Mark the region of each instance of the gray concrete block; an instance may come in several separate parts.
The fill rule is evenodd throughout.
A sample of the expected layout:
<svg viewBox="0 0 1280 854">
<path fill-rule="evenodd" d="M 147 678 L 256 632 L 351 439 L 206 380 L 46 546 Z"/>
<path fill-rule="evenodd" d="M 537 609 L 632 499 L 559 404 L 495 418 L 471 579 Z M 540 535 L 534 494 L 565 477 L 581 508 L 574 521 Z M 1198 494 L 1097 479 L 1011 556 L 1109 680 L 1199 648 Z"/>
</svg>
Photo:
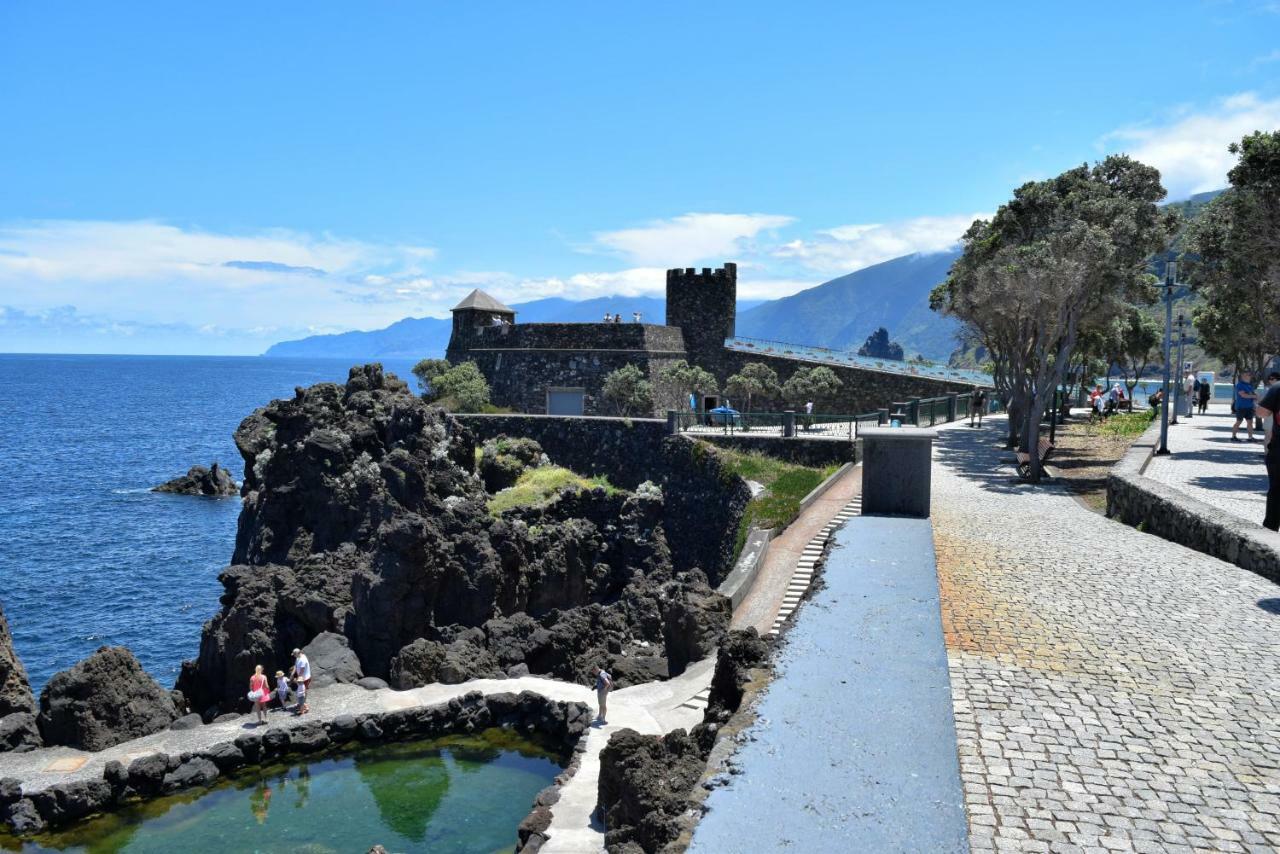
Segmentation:
<svg viewBox="0 0 1280 854">
<path fill-rule="evenodd" d="M 863 469 L 862 514 L 869 515 L 906 516 L 926 519 L 930 516 L 931 466 L 932 444 L 937 432 L 927 429 L 902 427 L 898 428 L 872 428 L 861 430 L 858 437 L 863 441 Z"/>
</svg>

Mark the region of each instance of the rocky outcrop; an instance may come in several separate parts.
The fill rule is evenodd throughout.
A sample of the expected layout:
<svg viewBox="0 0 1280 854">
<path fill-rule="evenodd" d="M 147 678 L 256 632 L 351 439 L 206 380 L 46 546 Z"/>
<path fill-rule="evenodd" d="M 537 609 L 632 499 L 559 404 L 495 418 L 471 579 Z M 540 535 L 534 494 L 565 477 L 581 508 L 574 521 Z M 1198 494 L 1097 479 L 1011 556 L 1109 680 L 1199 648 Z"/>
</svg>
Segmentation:
<svg viewBox="0 0 1280 854">
<path fill-rule="evenodd" d="M 178 683 L 193 708 L 209 716 L 243 704 L 244 685 L 255 664 L 287 662 L 290 650 L 325 632 L 344 635 L 365 674 L 406 685 L 527 671 L 583 681 L 597 662 L 613 667 L 620 679 L 680 672 L 688 661 L 708 651 L 728 627 L 728 610 L 696 568 L 675 569 L 666 539 L 664 491 L 567 490 L 549 504 L 490 515 L 470 433 L 441 410 L 426 403 L 375 364 L 353 369 L 345 386 L 328 383 L 297 390 L 294 399 L 275 401 L 244 419 L 234 437 L 245 461 L 244 497 L 232 566 L 223 572 L 222 610 L 205 626 L 198 658 L 185 664 Z M 507 439 L 503 452 L 521 460 L 543 459 L 535 444 Z"/>
<path fill-rule="evenodd" d="M 171 695 L 146 673 L 130 651 L 122 647 L 102 647 L 90 657 L 68 669 L 55 674 L 41 693 L 38 726 L 46 744 L 69 746 L 91 751 L 101 750 L 116 744 L 163 730 L 179 717 Z"/>
<path fill-rule="evenodd" d="M 42 742 L 35 720 L 36 705 L 25 670 L 14 648 L 8 624 L 2 607 L 0 607 L 0 752 L 30 750 L 41 746 Z"/>
<path fill-rule="evenodd" d="M 549 461 L 539 444 L 531 439 L 500 436 L 483 443 L 478 464 L 478 471 L 486 490 L 491 493 L 513 486 L 527 468 L 539 466 Z"/>
<path fill-rule="evenodd" d="M 359 658 L 350 647 L 348 639 L 343 635 L 332 632 L 322 632 L 301 649 L 310 663 L 313 681 L 311 687 L 318 688 L 337 683 L 356 684 L 364 675 Z"/>
<path fill-rule="evenodd" d="M 216 497 L 227 497 L 239 494 L 239 488 L 233 478 L 215 461 L 207 468 L 199 465 L 191 467 L 187 473 L 153 488 L 153 492 Z"/>
<path fill-rule="evenodd" d="M 681 829 L 678 820 L 690 805 L 689 795 L 703 773 L 710 747 L 707 731 L 701 730 L 692 735 L 679 728 L 663 736 L 643 735 L 633 730 L 623 729 L 613 734 L 600 755 L 598 802 L 608 828 L 605 838 L 607 851 L 658 852 L 678 837 Z"/>
<path fill-rule="evenodd" d="M 759 636 L 754 626 L 743 630 L 732 630 L 723 639 L 717 652 L 717 659 L 710 690 L 707 709 L 704 720 L 722 722 L 739 709 L 744 695 L 744 688 L 751 679 L 751 670 L 768 664 L 770 648 L 768 642 Z"/>
</svg>

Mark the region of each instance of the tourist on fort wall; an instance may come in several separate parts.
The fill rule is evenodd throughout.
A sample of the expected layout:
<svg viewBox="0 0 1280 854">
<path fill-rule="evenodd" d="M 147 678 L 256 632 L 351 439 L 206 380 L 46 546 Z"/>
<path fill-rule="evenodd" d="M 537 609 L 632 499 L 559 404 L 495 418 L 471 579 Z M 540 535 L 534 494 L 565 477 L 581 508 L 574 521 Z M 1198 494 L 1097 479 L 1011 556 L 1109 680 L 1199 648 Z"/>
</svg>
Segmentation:
<svg viewBox="0 0 1280 854">
<path fill-rule="evenodd" d="M 1275 429 L 1275 418 L 1280 409 L 1280 374 L 1273 373 L 1268 377 L 1269 383 L 1266 392 L 1256 406 L 1259 415 L 1270 422 L 1270 427 L 1264 438 L 1265 463 L 1268 476 L 1268 487 L 1263 526 L 1273 531 L 1280 531 L 1280 437 Z"/>
<path fill-rule="evenodd" d="M 597 720 L 601 723 L 606 723 L 607 705 L 607 695 L 613 688 L 613 681 L 610 674 L 599 666 L 595 666 L 591 672 L 595 679 L 595 688 L 597 696 L 599 709 Z"/>
<path fill-rule="evenodd" d="M 254 673 L 249 680 L 249 691 L 247 697 L 253 704 L 253 708 L 259 725 L 267 722 L 265 710 L 265 703 L 270 697 L 268 680 L 263 671 L 263 665 L 255 665 Z"/>
<path fill-rule="evenodd" d="M 1254 431 L 1255 403 L 1258 397 L 1251 381 L 1253 377 L 1249 371 L 1242 371 L 1235 385 L 1233 408 L 1236 416 L 1232 431 L 1231 441 L 1239 443 L 1238 431 L 1242 421 L 1246 424 L 1248 442 L 1254 441 Z"/>
</svg>

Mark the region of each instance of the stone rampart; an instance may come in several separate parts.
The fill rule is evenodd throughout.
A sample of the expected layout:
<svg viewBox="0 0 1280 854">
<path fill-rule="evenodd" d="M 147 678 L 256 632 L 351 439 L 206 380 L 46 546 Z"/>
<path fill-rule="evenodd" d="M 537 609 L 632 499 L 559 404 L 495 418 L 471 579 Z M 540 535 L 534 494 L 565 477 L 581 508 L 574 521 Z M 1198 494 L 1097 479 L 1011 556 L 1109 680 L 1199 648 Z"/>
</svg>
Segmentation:
<svg viewBox="0 0 1280 854">
<path fill-rule="evenodd" d="M 1159 421 L 1155 421 L 1111 470 L 1107 484 L 1107 515 L 1121 522 L 1231 563 L 1276 582 L 1280 582 L 1280 535 L 1196 499 L 1168 485 L 1145 476 L 1143 472 L 1159 441 Z"/>
<path fill-rule="evenodd" d="M 702 433 L 697 437 L 718 446 L 749 453 L 756 452 L 790 463 L 818 468 L 830 465 L 840 465 L 857 461 L 856 443 L 845 439 L 788 438 L 739 432 L 732 434 Z"/>
<path fill-rule="evenodd" d="M 715 586 L 733 564 L 738 526 L 751 492 L 744 481 L 729 471 L 711 446 L 689 438 L 667 436 L 665 420 L 524 415 L 456 415 L 457 419 L 481 441 L 501 435 L 535 439 L 553 461 L 581 474 L 606 476 L 614 484 L 631 490 L 646 480 L 661 486 L 665 495 L 663 525 L 677 572 L 700 567 Z"/>
<path fill-rule="evenodd" d="M 685 347 L 680 328 L 644 323 L 533 323 L 485 327 L 474 330 L 470 344 L 471 349 L 497 348 L 506 350 L 525 349 L 575 350 L 617 350 L 661 353 L 666 355 L 683 354 Z"/>
</svg>

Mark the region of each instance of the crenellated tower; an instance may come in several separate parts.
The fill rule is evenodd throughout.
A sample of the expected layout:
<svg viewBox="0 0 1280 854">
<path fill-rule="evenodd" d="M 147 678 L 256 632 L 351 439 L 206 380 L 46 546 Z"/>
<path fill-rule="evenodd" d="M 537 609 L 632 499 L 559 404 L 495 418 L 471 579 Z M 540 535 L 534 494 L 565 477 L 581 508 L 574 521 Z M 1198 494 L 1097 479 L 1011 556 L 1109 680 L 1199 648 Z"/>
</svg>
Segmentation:
<svg viewBox="0 0 1280 854">
<path fill-rule="evenodd" d="M 719 374 L 720 364 L 724 357 L 724 340 L 735 335 L 736 277 L 736 263 L 725 263 L 722 268 L 677 268 L 667 270 L 666 291 L 666 325 L 681 328 L 689 362 Z"/>
</svg>

